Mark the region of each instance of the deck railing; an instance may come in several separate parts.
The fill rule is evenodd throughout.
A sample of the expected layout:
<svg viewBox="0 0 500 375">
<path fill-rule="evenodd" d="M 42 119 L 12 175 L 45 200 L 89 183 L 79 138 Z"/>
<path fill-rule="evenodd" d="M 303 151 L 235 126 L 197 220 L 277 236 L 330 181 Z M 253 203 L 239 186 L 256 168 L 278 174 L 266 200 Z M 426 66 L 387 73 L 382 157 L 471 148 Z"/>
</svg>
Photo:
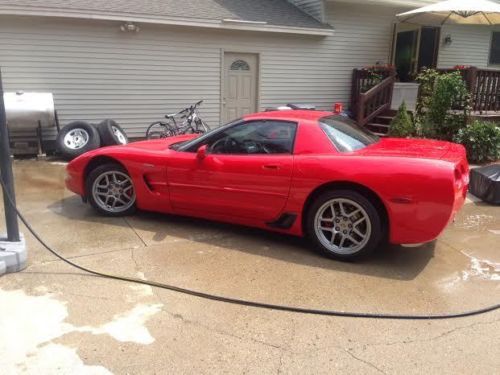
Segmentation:
<svg viewBox="0 0 500 375">
<path fill-rule="evenodd" d="M 366 125 L 373 119 L 389 109 L 391 106 L 394 84 L 396 80 L 396 72 L 392 69 L 381 69 L 376 71 L 364 69 L 354 69 L 353 73 L 351 101 L 351 110 L 358 124 L 362 126 Z"/>
<path fill-rule="evenodd" d="M 383 80 L 390 76 L 395 75 L 395 71 L 393 68 L 383 67 L 372 67 L 374 68 L 353 69 L 351 91 L 351 95 L 350 110 L 355 116 L 358 112 L 358 105 L 360 98 L 360 94 L 364 93 L 380 83 Z"/>
<path fill-rule="evenodd" d="M 488 112 L 500 112 L 500 70 L 486 69 L 481 69 L 474 67 L 467 67 L 465 68 L 439 69 L 440 72 L 449 72 L 459 70 L 471 95 L 471 111 L 480 113 L 480 114 Z"/>
</svg>

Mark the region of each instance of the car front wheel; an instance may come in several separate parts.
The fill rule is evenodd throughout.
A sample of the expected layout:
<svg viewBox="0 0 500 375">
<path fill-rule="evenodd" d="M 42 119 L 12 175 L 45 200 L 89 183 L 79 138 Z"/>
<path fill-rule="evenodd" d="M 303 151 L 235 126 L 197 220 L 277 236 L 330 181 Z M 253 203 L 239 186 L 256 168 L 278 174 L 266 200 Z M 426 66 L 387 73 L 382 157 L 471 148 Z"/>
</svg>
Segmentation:
<svg viewBox="0 0 500 375">
<path fill-rule="evenodd" d="M 105 164 L 96 168 L 90 172 L 86 182 L 86 193 L 90 203 L 99 213 L 108 216 L 127 216 L 135 211 L 136 196 L 132 179 L 124 168 L 117 164 Z"/>
<path fill-rule="evenodd" d="M 321 194 L 312 204 L 306 217 L 308 234 L 316 247 L 321 253 L 329 257 L 341 260 L 354 260 L 371 253 L 380 243 L 383 237 L 383 228 L 380 215 L 374 205 L 363 195 L 355 191 L 345 190 L 337 190 Z"/>
</svg>

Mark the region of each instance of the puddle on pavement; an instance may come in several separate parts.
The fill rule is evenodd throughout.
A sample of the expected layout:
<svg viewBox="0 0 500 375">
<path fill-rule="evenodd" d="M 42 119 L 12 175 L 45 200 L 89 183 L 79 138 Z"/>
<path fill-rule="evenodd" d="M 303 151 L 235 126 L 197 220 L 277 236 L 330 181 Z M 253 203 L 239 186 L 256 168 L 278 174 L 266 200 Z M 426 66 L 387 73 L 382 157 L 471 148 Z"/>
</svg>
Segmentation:
<svg viewBox="0 0 500 375">
<path fill-rule="evenodd" d="M 477 214 L 475 215 L 467 215 L 463 220 L 455 222 L 455 226 L 460 229 L 478 229 L 486 227 L 487 225 L 495 223 L 497 219 L 494 216 L 482 214 Z"/>
<path fill-rule="evenodd" d="M 485 259 L 479 259 L 468 254 L 462 251 L 461 253 L 468 257 L 470 261 L 470 269 L 462 271 L 462 280 L 466 281 L 475 278 L 485 280 L 496 281 L 500 281 L 500 263 L 496 263 Z"/>
<path fill-rule="evenodd" d="M 456 288 L 465 283 L 477 280 L 482 280 L 496 282 L 500 281 L 500 264 L 486 259 L 480 259 L 461 251 L 462 254 L 468 258 L 469 262 L 467 270 L 458 271 L 440 280 L 437 284 L 443 292 L 453 292 Z"/>
<path fill-rule="evenodd" d="M 161 311 L 163 304 L 153 304 L 139 303 L 130 310 L 113 316 L 110 321 L 96 327 L 88 326 L 75 326 L 66 322 L 68 315 L 67 303 L 56 299 L 54 295 L 46 293 L 46 288 L 40 287 L 35 291 L 41 295 L 28 295 L 22 290 L 5 291 L 0 288 L 0 304 L 2 311 L 0 318 L 0 331 L 3 337 L 17 337 L 16 345 L 0 340 L 0 368 L 7 373 L 16 373 L 20 372 L 33 373 L 41 372 L 50 373 L 76 373 L 111 374 L 104 366 L 89 366 L 84 363 L 77 353 L 77 348 L 68 347 L 53 341 L 67 334 L 77 332 L 97 335 L 106 334 L 121 342 L 130 342 L 141 345 L 148 345 L 156 341 L 145 325 L 148 320 Z M 143 290 L 138 294 L 144 294 Z"/>
</svg>

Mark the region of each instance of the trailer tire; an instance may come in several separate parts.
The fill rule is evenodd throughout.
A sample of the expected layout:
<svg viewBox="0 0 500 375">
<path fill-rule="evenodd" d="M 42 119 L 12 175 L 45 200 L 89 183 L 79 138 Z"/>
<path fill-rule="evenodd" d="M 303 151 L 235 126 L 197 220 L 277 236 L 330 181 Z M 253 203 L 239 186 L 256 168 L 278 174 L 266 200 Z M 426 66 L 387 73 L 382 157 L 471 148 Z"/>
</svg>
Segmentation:
<svg viewBox="0 0 500 375">
<path fill-rule="evenodd" d="M 79 156 L 89 151 L 99 148 L 101 145 L 101 141 L 100 136 L 96 128 L 92 125 L 83 121 L 74 121 L 63 127 L 59 133 L 56 141 L 57 149 L 65 159 L 70 160 Z"/>
<path fill-rule="evenodd" d="M 123 145 L 128 144 L 128 138 L 124 130 L 114 120 L 110 119 L 106 119 L 97 125 L 97 129 L 101 138 L 102 146 Z"/>
</svg>

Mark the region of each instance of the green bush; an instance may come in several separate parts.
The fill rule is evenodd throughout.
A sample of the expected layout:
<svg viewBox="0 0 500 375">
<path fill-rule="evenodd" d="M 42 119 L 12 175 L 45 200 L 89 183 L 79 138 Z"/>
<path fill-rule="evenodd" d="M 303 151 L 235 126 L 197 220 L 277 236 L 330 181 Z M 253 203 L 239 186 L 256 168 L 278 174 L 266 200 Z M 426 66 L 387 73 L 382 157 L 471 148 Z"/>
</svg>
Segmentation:
<svg viewBox="0 0 500 375">
<path fill-rule="evenodd" d="M 455 142 L 463 144 L 467 151 L 469 161 L 478 163 L 482 163 L 492 161 L 497 161 L 500 157 L 500 123 L 495 123 L 476 120 L 471 124 L 459 130 L 457 134 L 454 138 Z"/>
<path fill-rule="evenodd" d="M 389 135 L 395 137 L 408 137 L 416 135 L 416 130 L 411 117 L 408 112 L 405 102 L 403 101 L 396 115 L 390 124 Z"/>
<path fill-rule="evenodd" d="M 460 72 L 456 71 L 450 73 L 442 74 L 432 69 L 426 69 L 416 78 L 420 85 L 420 94 L 418 99 L 416 115 L 416 126 L 422 136 L 429 138 L 434 138 L 446 140 L 452 140 L 459 130 L 465 126 L 469 111 L 469 106 L 470 96 L 465 83 Z M 455 109 L 455 113 L 451 112 Z"/>
</svg>

